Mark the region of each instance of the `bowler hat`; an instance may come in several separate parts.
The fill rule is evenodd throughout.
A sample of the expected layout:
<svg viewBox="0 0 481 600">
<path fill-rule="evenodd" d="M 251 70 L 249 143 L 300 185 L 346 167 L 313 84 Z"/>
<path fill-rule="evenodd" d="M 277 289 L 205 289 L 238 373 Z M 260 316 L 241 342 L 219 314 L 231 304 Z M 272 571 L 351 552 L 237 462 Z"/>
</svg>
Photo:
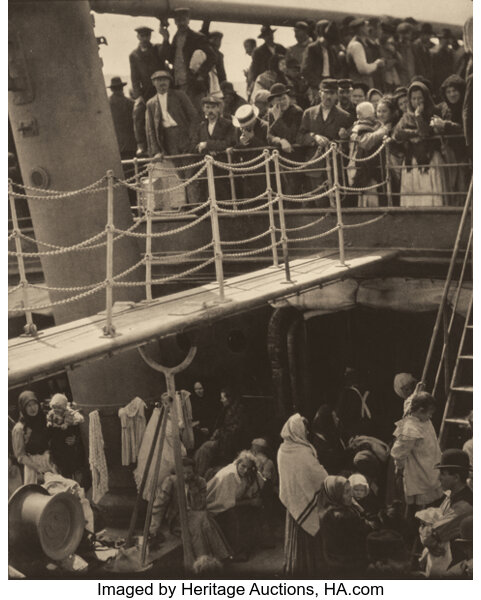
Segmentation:
<svg viewBox="0 0 481 600">
<path fill-rule="evenodd" d="M 433 467 L 436 469 L 451 469 L 465 471 L 469 471 L 471 467 L 469 455 L 465 451 L 458 449 L 454 448 L 452 449 L 448 449 L 443 452 L 441 456 L 441 461 Z"/>
<path fill-rule="evenodd" d="M 460 533 L 460 537 L 455 539 L 456 542 L 473 542 L 473 515 L 469 515 L 464 517 L 460 524 L 459 529 Z"/>
<path fill-rule="evenodd" d="M 160 71 L 155 71 L 151 76 L 152 81 L 156 79 L 165 78 L 169 79 L 169 80 L 173 81 L 173 77 L 172 76 L 168 71 L 164 70 L 158 70 Z"/>
<path fill-rule="evenodd" d="M 273 34 L 278 30 L 274 29 L 271 29 L 270 25 L 264 25 L 261 27 L 261 31 L 259 35 L 258 34 L 258 38 L 263 38 L 267 35 L 269 34 Z"/>
<path fill-rule="evenodd" d="M 201 103 L 202 105 L 207 104 L 214 104 L 218 105 L 222 104 L 222 98 L 210 94 L 201 99 Z"/>
<path fill-rule="evenodd" d="M 381 561 L 385 561 L 389 559 L 396 560 L 403 560 L 407 558 L 407 552 L 402 535 L 398 531 L 387 529 L 382 529 L 368 534 L 366 540 L 366 548 L 369 559 L 374 562 Z"/>
<path fill-rule="evenodd" d="M 323 91 L 336 91 L 336 93 L 338 89 L 338 85 L 337 80 L 328 78 L 326 78 L 321 82 L 320 86 L 320 90 Z"/>
<path fill-rule="evenodd" d="M 270 94 L 268 98 L 268 102 L 271 102 L 274 98 L 282 95 L 287 94 L 290 92 L 290 88 L 281 83 L 276 83 L 271 86 L 270 90 Z"/>
<path fill-rule="evenodd" d="M 232 83 L 228 81 L 224 81 L 220 83 L 221 92 L 222 91 L 224 95 L 229 94 L 234 94 L 235 92 L 234 87 Z"/>
<path fill-rule="evenodd" d="M 121 77 L 117 76 L 113 77 L 112 76 L 110 86 L 106 86 L 109 88 L 116 88 L 123 87 L 127 85 L 127 83 L 122 81 Z"/>
<path fill-rule="evenodd" d="M 350 79 L 339 79 L 338 82 L 338 88 L 341 89 L 348 89 L 352 88 L 352 80 Z"/>
<path fill-rule="evenodd" d="M 147 26 L 140 26 L 136 28 L 135 27 L 135 31 L 139 33 L 149 33 L 153 32 L 153 29 Z"/>
<path fill-rule="evenodd" d="M 257 118 L 259 113 L 259 109 L 254 105 L 246 104 L 241 106 L 237 109 L 233 118 L 233 123 L 236 128 L 240 128 L 250 126 Z"/>
<path fill-rule="evenodd" d="M 299 21 L 295 23 L 294 28 L 306 31 L 309 31 L 309 25 L 304 21 Z"/>
</svg>

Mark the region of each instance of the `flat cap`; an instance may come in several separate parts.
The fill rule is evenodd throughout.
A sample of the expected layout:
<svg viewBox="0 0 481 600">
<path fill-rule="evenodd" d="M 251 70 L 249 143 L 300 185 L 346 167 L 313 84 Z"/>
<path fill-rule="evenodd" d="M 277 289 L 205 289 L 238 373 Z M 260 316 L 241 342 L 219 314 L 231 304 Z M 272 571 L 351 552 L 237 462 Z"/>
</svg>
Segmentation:
<svg viewBox="0 0 481 600">
<path fill-rule="evenodd" d="M 173 81 L 173 78 L 171 74 L 167 71 L 163 70 L 158 70 L 160 71 L 155 71 L 151 76 L 151 80 L 157 79 L 166 78 L 172 81 Z"/>
<path fill-rule="evenodd" d="M 328 78 L 326 78 L 321 82 L 320 86 L 320 90 L 323 91 L 336 91 L 337 93 L 338 88 L 338 84 L 337 80 Z"/>
</svg>

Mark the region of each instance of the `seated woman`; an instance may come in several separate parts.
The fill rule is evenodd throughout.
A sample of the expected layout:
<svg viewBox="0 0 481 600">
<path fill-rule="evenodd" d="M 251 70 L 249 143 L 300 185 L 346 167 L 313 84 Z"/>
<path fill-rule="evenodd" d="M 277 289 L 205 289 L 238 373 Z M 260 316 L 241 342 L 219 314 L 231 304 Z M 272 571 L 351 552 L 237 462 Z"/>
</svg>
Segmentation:
<svg viewBox="0 0 481 600">
<path fill-rule="evenodd" d="M 13 452 L 18 463 L 24 466 L 24 484 L 42 483 L 44 473 L 50 472 L 57 473 L 57 469 L 52 461 L 49 450 L 50 432 L 47 428 L 45 415 L 41 410 L 39 402 L 34 392 L 26 390 L 20 394 L 18 399 L 19 419 L 12 431 L 12 442 Z"/>
<path fill-rule="evenodd" d="M 353 505 L 352 491 L 349 481 L 341 476 L 328 476 L 324 481 L 319 499 L 320 507 L 320 525 L 322 548 L 322 569 L 325 575 L 334 576 L 352 575 L 356 572 L 361 573 L 366 564 L 365 551 L 365 541 L 369 529 Z"/>
<path fill-rule="evenodd" d="M 187 510 L 188 527 L 195 559 L 205 555 L 210 555 L 222 561 L 230 557 L 232 553 L 219 527 L 212 516 L 207 512 L 206 503 L 206 483 L 204 479 L 195 474 L 194 461 L 185 456 L 182 460 L 185 487 Z M 165 518 L 171 532 L 175 535 L 180 535 L 179 502 L 177 484 L 177 475 L 173 474 L 166 477 L 154 500 L 151 523 L 149 532 L 152 544 L 162 541 L 160 529 Z"/>
<path fill-rule="evenodd" d="M 424 83 L 415 80 L 410 86 L 408 92 L 408 105 L 409 109 L 402 117 L 394 129 L 393 137 L 395 141 L 404 143 L 405 154 L 401 179 L 400 206 L 441 206 L 446 204 L 443 195 L 445 188 L 445 179 L 442 166 L 443 162 L 440 150 L 440 141 L 431 137 L 435 133 L 431 123 L 436 111 L 430 92 Z"/>
<path fill-rule="evenodd" d="M 235 554 L 236 560 L 247 560 L 250 552 L 255 544 L 261 527 L 261 511 L 262 507 L 261 494 L 262 479 L 258 473 L 254 455 L 248 451 L 242 451 L 235 461 L 220 470 L 207 484 L 207 509 L 215 516 Z"/>
<path fill-rule="evenodd" d="M 319 463 L 326 469 L 328 473 L 337 474 L 344 468 L 346 456 L 344 443 L 341 439 L 338 424 L 338 419 L 334 410 L 329 405 L 325 404 L 320 406 L 312 421 L 309 434 L 309 440 L 315 449 Z"/>
</svg>

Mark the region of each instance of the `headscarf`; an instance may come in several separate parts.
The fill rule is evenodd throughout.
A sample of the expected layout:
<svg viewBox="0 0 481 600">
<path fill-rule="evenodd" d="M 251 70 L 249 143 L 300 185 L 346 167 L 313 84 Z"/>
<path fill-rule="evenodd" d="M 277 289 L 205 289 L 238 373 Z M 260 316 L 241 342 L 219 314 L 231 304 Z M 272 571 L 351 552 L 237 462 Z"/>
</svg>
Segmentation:
<svg viewBox="0 0 481 600">
<path fill-rule="evenodd" d="M 50 401 L 49 405 L 51 409 L 56 408 L 61 408 L 65 410 L 67 409 L 68 405 L 68 401 L 67 397 L 63 394 L 59 393 L 55 394 L 54 395 Z"/>
<path fill-rule="evenodd" d="M 327 476 L 327 472 L 321 464 L 317 461 L 315 448 L 307 441 L 306 429 L 304 421 L 300 414 L 296 413 L 289 418 L 281 430 L 281 436 L 284 440 L 278 451 L 278 465 L 280 484 L 280 499 L 292 517 L 302 529 L 312 536 L 317 534 L 320 526 L 318 515 L 316 510 L 318 498 L 323 482 Z"/>
<path fill-rule="evenodd" d="M 372 88 L 368 90 L 367 98 L 370 103 L 372 95 L 376 93 L 381 96 L 382 99 L 383 94 L 379 89 L 375 88 Z"/>
<path fill-rule="evenodd" d="M 463 107 L 466 85 L 465 81 L 458 75 L 454 74 L 446 78 L 441 87 L 441 95 L 449 110 L 451 120 L 456 123 L 462 124 L 462 119 Z M 460 98 L 458 102 L 454 104 L 450 103 L 449 102 L 446 96 L 446 89 L 449 87 L 453 87 L 460 92 Z"/>
<path fill-rule="evenodd" d="M 31 432 L 25 447 L 27 453 L 33 455 L 43 454 L 48 449 L 49 433 L 46 426 L 46 417 L 42 410 L 34 392 L 26 390 L 20 394 L 18 399 L 19 417 L 19 421 L 27 428 L 31 430 Z M 36 416 L 30 416 L 27 413 L 26 408 L 30 401 L 35 401 L 38 406 L 38 411 Z"/>
<path fill-rule="evenodd" d="M 393 385 L 394 390 L 397 396 L 398 396 L 405 401 L 410 394 L 406 394 L 405 388 L 409 386 L 413 386 L 413 390 L 418 381 L 409 373 L 399 373 L 395 375 Z"/>
<path fill-rule="evenodd" d="M 434 102 L 432 98 L 431 93 L 428 88 L 423 82 L 419 81 L 415 81 L 409 86 L 408 93 L 408 102 L 409 110 L 414 114 L 415 110 L 412 104 L 411 100 L 411 96 L 414 90 L 419 90 L 422 92 L 424 100 L 424 106 L 423 115 L 425 119 L 429 122 L 434 113 Z"/>
<path fill-rule="evenodd" d="M 345 505 L 343 497 L 346 485 L 348 481 L 344 476 L 328 476 L 323 483 L 319 500 L 320 508 L 320 517 L 322 518 L 329 508 L 337 508 L 344 507 Z"/>
<path fill-rule="evenodd" d="M 356 486 L 362 486 L 365 488 L 366 494 L 366 496 L 369 492 L 369 485 L 367 480 L 365 476 L 360 473 L 353 473 L 348 479 L 353 489 Z"/>
</svg>

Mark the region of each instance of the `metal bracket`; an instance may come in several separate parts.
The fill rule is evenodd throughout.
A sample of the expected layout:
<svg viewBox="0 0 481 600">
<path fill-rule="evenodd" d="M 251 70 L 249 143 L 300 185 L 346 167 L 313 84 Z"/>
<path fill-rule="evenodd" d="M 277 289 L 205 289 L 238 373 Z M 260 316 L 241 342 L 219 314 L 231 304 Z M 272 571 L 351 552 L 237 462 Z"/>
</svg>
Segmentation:
<svg viewBox="0 0 481 600">
<path fill-rule="evenodd" d="M 23 137 L 34 137 L 39 135 L 38 121 L 34 118 L 33 118 L 28 121 L 21 121 L 17 129 L 21 133 Z"/>
</svg>

